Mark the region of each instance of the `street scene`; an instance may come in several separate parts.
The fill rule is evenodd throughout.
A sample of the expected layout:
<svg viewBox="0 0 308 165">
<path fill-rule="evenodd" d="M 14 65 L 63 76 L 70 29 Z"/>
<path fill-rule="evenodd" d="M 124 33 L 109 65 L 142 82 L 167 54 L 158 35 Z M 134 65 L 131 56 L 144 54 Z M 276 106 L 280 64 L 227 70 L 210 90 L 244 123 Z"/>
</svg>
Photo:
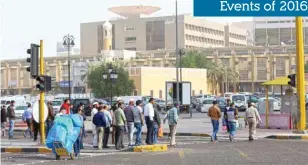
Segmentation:
<svg viewBox="0 0 308 165">
<path fill-rule="evenodd" d="M 58 0 L 44 2 L 37 0 L 22 1 L 18 0 L 0 1 L 0 36 L 4 38 L 2 43 L 1 56 L 1 165 L 21 165 L 40 164 L 44 165 L 65 164 L 151 165 L 256 164 L 289 164 L 299 165 L 308 164 L 308 91 L 308 65 L 305 53 L 308 49 L 307 17 L 203 17 L 195 13 L 196 0 L 149 0 L 145 2 L 141 0 L 88 1 Z M 67 19 L 63 17 L 63 11 L 68 10 L 67 6 L 74 10 Z M 23 30 L 11 30 L 21 26 Z"/>
</svg>

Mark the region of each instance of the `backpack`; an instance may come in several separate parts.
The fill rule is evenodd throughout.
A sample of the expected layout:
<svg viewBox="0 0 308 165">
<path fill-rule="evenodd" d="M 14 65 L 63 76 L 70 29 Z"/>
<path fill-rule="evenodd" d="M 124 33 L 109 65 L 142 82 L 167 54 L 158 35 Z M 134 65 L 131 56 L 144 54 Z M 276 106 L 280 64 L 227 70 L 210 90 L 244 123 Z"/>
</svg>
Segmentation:
<svg viewBox="0 0 308 165">
<path fill-rule="evenodd" d="M 93 121 L 92 121 L 95 126 L 99 125 L 101 123 L 98 121 L 102 121 L 103 128 L 104 127 L 106 127 L 106 119 L 104 113 L 105 112 L 99 112 L 95 114 L 93 118 Z"/>
</svg>

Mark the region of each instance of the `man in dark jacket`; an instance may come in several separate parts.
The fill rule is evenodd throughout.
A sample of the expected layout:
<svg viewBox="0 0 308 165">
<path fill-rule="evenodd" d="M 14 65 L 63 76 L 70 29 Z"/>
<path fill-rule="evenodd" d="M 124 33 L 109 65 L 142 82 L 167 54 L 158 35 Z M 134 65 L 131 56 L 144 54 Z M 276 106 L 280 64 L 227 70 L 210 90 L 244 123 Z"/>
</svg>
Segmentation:
<svg viewBox="0 0 308 165">
<path fill-rule="evenodd" d="M 134 130 L 134 115 L 133 111 L 134 107 L 134 99 L 130 99 L 129 102 L 129 106 L 125 107 L 124 111 L 127 122 L 128 138 L 129 142 L 129 146 L 133 146 L 133 142 Z"/>
<path fill-rule="evenodd" d="M 4 138 L 5 134 L 5 131 L 7 119 L 6 105 L 3 105 L 1 108 L 1 134 Z"/>
<path fill-rule="evenodd" d="M 106 120 L 103 110 L 104 112 L 103 107 L 99 107 L 98 111 L 99 112 L 95 114 L 93 118 L 93 123 L 96 127 L 96 132 L 98 136 L 98 149 L 101 150 L 102 150 L 103 145 L 104 129 L 106 126 Z"/>
<path fill-rule="evenodd" d="M 157 143 L 158 135 L 158 129 L 160 128 L 161 124 L 160 116 L 158 111 L 157 108 L 154 108 L 154 116 L 153 120 L 154 118 L 154 122 L 153 137 L 153 143 L 155 144 Z"/>
<path fill-rule="evenodd" d="M 9 107 L 8 106 L 7 112 L 7 116 L 9 120 L 9 139 L 12 139 L 14 134 L 13 135 L 14 131 L 15 115 L 15 102 L 16 101 L 12 100 Z"/>
<path fill-rule="evenodd" d="M 47 105 L 48 109 L 48 117 L 46 122 L 47 126 L 46 133 L 46 139 L 48 134 L 48 133 L 51 128 L 53 124 L 55 114 L 54 116 L 54 112 L 52 104 L 52 101 L 49 101 Z"/>
</svg>

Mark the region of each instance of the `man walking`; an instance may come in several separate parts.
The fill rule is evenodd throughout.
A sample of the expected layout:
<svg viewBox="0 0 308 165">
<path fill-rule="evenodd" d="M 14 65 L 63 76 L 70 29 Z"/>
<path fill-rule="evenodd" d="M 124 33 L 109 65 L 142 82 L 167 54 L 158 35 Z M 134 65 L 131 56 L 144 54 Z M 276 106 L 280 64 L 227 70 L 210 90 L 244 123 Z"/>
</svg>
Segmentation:
<svg viewBox="0 0 308 165">
<path fill-rule="evenodd" d="M 97 133 L 95 124 L 92 123 L 92 127 L 93 143 L 93 147 L 96 148 L 98 147 L 97 140 L 98 136 L 97 138 Z M 93 119 L 94 115 L 98 112 L 98 102 L 94 102 L 93 104 L 93 108 L 91 112 L 91 119 L 93 123 Z"/>
<path fill-rule="evenodd" d="M 142 138 L 141 140 L 142 134 L 142 127 L 144 123 L 144 121 L 142 111 L 142 102 L 141 100 L 137 100 L 136 102 L 136 106 L 133 111 L 134 115 L 134 125 L 136 129 L 137 130 L 136 135 L 135 145 L 138 146 L 142 144 Z"/>
<path fill-rule="evenodd" d="M 94 115 L 93 119 L 93 123 L 96 127 L 96 129 L 97 133 L 96 133 L 98 137 L 98 149 L 101 150 L 102 150 L 103 144 L 102 145 L 103 141 L 104 133 L 104 129 L 106 126 L 106 120 L 103 110 L 104 112 L 103 107 L 99 107 L 98 112 Z"/>
<path fill-rule="evenodd" d="M 54 112 L 52 104 L 52 101 L 48 101 L 47 105 L 48 109 L 48 117 L 46 122 L 47 124 L 46 139 L 48 134 L 48 133 L 51 128 L 53 124 L 55 114 L 54 116 Z"/>
<path fill-rule="evenodd" d="M 227 111 L 229 110 L 231 102 L 230 99 L 227 99 L 226 107 L 225 107 L 224 111 L 224 115 L 223 119 L 225 120 L 225 124 L 227 128 L 227 132 L 229 132 L 229 129 L 227 115 Z"/>
<path fill-rule="evenodd" d="M 23 121 L 27 123 L 27 127 L 29 127 L 25 130 L 24 135 L 25 139 L 27 137 L 27 133 L 29 133 L 30 137 L 33 138 L 32 133 L 31 127 L 32 121 L 31 105 L 30 102 L 27 107 L 28 107 L 24 112 L 22 118 Z"/>
<path fill-rule="evenodd" d="M 154 118 L 153 135 L 153 144 L 156 144 L 158 140 L 158 131 L 161 126 L 161 122 L 159 113 L 157 109 L 154 109 L 154 116 L 153 120 Z"/>
<path fill-rule="evenodd" d="M 149 102 L 144 108 L 144 114 L 147 127 L 146 144 L 151 145 L 153 144 L 153 132 L 154 126 L 153 122 L 155 121 L 153 121 L 154 115 L 154 111 L 153 104 L 155 103 L 154 98 L 150 98 L 149 101 Z"/>
<path fill-rule="evenodd" d="M 9 139 L 12 139 L 14 134 L 14 130 L 15 116 L 15 102 L 13 99 L 10 103 L 10 105 L 7 110 L 7 114 L 9 121 Z"/>
<path fill-rule="evenodd" d="M 173 108 L 168 111 L 167 114 L 164 119 L 164 124 L 167 119 L 168 121 L 170 132 L 170 146 L 176 146 L 175 138 L 177 126 L 178 120 L 179 120 L 178 115 L 178 111 L 179 105 L 176 103 L 175 103 Z"/>
<path fill-rule="evenodd" d="M 1 136 L 4 137 L 5 135 L 5 131 L 7 119 L 7 112 L 6 105 L 3 105 L 1 108 Z"/>
<path fill-rule="evenodd" d="M 124 105 L 121 101 L 120 103 L 119 101 L 117 110 L 114 111 L 114 124 L 116 129 L 115 130 L 115 146 L 116 150 L 120 150 L 120 148 L 124 148 L 123 142 L 124 126 L 126 122 L 126 118 L 123 110 L 124 106 Z"/>
<path fill-rule="evenodd" d="M 109 148 L 108 143 L 109 136 L 110 132 L 110 127 L 112 123 L 112 118 L 111 114 L 108 110 L 108 106 L 107 105 L 103 105 L 103 110 L 106 120 L 106 126 L 104 130 L 103 148 Z"/>
<path fill-rule="evenodd" d="M 257 110 L 254 106 L 254 103 L 250 103 L 249 101 L 248 106 L 248 110 L 247 108 L 245 116 L 245 120 L 246 126 L 248 123 L 249 127 L 249 141 L 253 141 L 254 139 L 254 137 L 253 137 L 256 131 L 257 120 L 258 121 L 261 123 L 262 123 L 262 121 L 259 114 Z"/>
<path fill-rule="evenodd" d="M 213 101 L 213 106 L 209 108 L 208 115 L 210 118 L 211 116 L 211 121 L 213 128 L 213 133 L 211 139 L 212 142 L 217 142 L 218 138 L 217 140 L 217 135 L 219 128 L 219 120 L 221 116 L 221 112 L 218 106 L 217 105 L 217 101 L 215 101 L 217 100 Z"/>
<path fill-rule="evenodd" d="M 133 142 L 134 128 L 134 115 L 133 111 L 134 107 L 134 99 L 130 99 L 129 101 L 129 105 L 126 107 L 125 107 L 124 111 L 127 123 L 128 133 L 128 139 L 129 143 L 128 145 L 129 147 L 133 146 Z"/>
</svg>

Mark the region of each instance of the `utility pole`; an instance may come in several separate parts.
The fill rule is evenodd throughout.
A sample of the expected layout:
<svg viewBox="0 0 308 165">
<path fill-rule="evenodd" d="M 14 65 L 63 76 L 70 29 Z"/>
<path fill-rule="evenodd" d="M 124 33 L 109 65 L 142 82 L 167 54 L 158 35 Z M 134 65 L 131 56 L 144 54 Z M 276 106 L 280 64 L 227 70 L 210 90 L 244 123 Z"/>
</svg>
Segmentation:
<svg viewBox="0 0 308 165">
<path fill-rule="evenodd" d="M 300 121 L 297 129 L 302 132 L 304 132 L 306 128 L 306 121 L 305 102 L 305 87 L 304 68 L 304 49 L 303 32 L 302 17 L 296 17 L 296 51 L 297 59 L 296 57 L 297 67 L 297 71 L 296 69 L 297 75 L 297 93 L 299 100 L 299 111 L 300 117 L 299 121 Z"/>
<path fill-rule="evenodd" d="M 45 144 L 45 127 L 44 122 L 45 124 L 44 115 L 44 90 L 41 90 L 40 93 L 39 110 L 39 118 L 40 132 L 40 136 L 41 144 Z M 41 76 L 44 75 L 44 59 L 43 48 L 44 50 L 43 40 L 40 40 L 40 74 Z"/>
<path fill-rule="evenodd" d="M 178 37 L 178 4 L 177 0 L 175 2 L 175 10 L 176 14 L 175 16 L 176 36 L 176 78 L 177 82 L 176 87 L 177 88 L 176 93 L 177 93 L 176 98 L 177 100 L 177 104 L 180 104 L 179 93 L 179 52 Z"/>
</svg>

